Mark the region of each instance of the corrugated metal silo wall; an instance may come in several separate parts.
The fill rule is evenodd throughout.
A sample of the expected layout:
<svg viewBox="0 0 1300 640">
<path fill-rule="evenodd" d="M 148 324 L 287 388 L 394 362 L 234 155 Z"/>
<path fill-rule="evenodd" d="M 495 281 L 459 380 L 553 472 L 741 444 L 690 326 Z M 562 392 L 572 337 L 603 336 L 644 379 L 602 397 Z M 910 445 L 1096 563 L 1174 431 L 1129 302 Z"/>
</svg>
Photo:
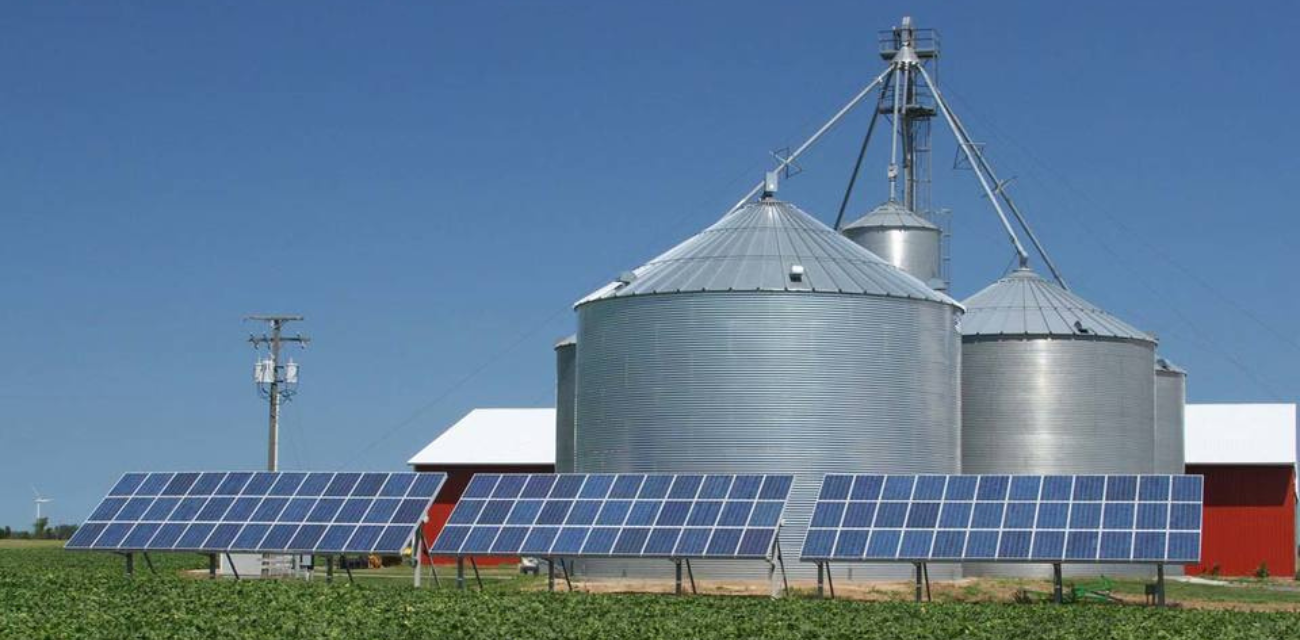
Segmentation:
<svg viewBox="0 0 1300 640">
<path fill-rule="evenodd" d="M 962 360 L 962 409 L 963 473 L 1066 474 L 1149 473 L 1154 472 L 1154 344 L 1136 341 L 1070 338 L 1036 339 L 969 337 L 964 341 Z M 1051 576 L 1050 565 L 969 563 L 964 566 L 965 575 Z M 1149 567 L 1128 565 L 1066 565 L 1067 575 L 1144 575 L 1152 571 Z"/>
<path fill-rule="evenodd" d="M 927 284 L 940 277 L 940 233 L 937 229 L 917 229 L 859 228 L 845 230 L 845 237 Z"/>
<path fill-rule="evenodd" d="M 955 330 L 957 308 L 933 302 L 835 294 L 738 292 L 652 295 L 600 301 L 579 307 L 576 466 L 579 472 L 687 472 L 792 473 L 796 475 L 779 540 L 791 578 L 813 578 L 814 566 L 797 562 L 806 527 L 823 474 L 841 472 L 955 473 L 960 459 L 959 398 L 960 339 Z M 669 562 L 580 562 L 578 569 L 592 576 L 668 576 Z M 762 561 L 695 563 L 697 579 L 756 578 L 767 575 Z M 853 567 L 854 578 L 908 576 L 910 565 L 861 565 Z M 848 578 L 846 566 L 838 568 L 837 578 Z"/>
<path fill-rule="evenodd" d="M 1184 447 L 1186 375 L 1182 373 L 1157 369 L 1155 375 L 1155 473 L 1183 474 L 1185 468 Z"/>
<path fill-rule="evenodd" d="M 574 436 L 576 356 L 577 344 L 567 343 L 556 347 L 556 367 L 557 375 L 556 398 L 556 432 L 555 465 L 557 473 L 573 472 L 574 468 Z"/>
</svg>

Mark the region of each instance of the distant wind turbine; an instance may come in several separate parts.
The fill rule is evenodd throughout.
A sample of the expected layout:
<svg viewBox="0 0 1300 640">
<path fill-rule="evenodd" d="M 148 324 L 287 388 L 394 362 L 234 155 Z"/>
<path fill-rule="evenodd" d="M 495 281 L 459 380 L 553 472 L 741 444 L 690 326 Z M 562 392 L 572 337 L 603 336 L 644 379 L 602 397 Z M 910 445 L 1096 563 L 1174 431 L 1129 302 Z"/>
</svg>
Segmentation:
<svg viewBox="0 0 1300 640">
<path fill-rule="evenodd" d="M 37 488 L 33 484 L 32 489 L 35 496 L 34 500 L 36 511 L 36 519 L 39 520 L 42 518 L 42 506 L 53 501 L 52 499 L 43 497 Z"/>
</svg>

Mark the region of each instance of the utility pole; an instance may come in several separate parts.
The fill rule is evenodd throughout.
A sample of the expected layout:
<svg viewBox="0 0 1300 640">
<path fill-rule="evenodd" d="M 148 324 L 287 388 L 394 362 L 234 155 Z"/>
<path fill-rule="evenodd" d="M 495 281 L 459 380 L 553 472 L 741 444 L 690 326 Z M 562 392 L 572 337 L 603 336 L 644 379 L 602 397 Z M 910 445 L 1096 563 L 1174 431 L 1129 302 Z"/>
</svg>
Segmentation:
<svg viewBox="0 0 1300 640">
<path fill-rule="evenodd" d="M 304 347 L 311 339 L 302 335 L 282 336 L 284 325 L 291 322 L 304 320 L 303 316 L 279 315 L 250 315 L 245 320 L 267 322 L 270 326 L 270 334 L 250 335 L 248 341 L 255 349 L 266 345 L 269 350 L 269 358 L 257 361 L 255 368 L 255 378 L 260 393 L 269 400 L 269 420 L 268 471 L 278 471 L 278 428 L 280 404 L 282 400 L 287 400 L 295 393 L 298 380 L 298 365 L 291 360 L 286 364 L 281 364 L 281 348 L 284 343 L 295 343 Z"/>
</svg>

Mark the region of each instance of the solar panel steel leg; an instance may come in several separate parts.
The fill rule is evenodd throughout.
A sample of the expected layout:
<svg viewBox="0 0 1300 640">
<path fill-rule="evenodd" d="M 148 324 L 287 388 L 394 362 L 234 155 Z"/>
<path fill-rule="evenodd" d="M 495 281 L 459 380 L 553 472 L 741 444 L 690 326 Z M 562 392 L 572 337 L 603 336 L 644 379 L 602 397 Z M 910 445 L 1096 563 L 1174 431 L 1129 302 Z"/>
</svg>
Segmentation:
<svg viewBox="0 0 1300 640">
<path fill-rule="evenodd" d="M 567 588 L 569 592 L 573 592 L 573 586 L 571 581 L 570 572 L 567 565 L 566 561 L 562 558 L 560 560 L 560 566 L 563 572 L 564 578 L 566 582 Z"/>
<path fill-rule="evenodd" d="M 456 564 L 457 568 L 456 585 L 458 590 L 465 590 L 464 569 L 464 556 L 457 556 Z"/>
<path fill-rule="evenodd" d="M 346 558 L 345 554 L 340 556 L 340 563 L 342 567 L 345 571 L 348 577 L 349 584 L 354 584 L 354 579 Z"/>
<path fill-rule="evenodd" d="M 1165 573 L 1163 564 L 1157 564 L 1157 584 L 1156 607 L 1165 607 L 1166 603 L 1165 592 Z"/>
<path fill-rule="evenodd" d="M 1060 563 L 1053 563 L 1053 602 L 1057 604 L 1063 604 L 1063 599 L 1062 569 Z"/>
<path fill-rule="evenodd" d="M 232 573 L 237 581 L 240 579 L 240 576 L 233 560 L 228 551 L 225 556 L 231 568 Z"/>
<path fill-rule="evenodd" d="M 675 588 L 674 593 L 679 596 L 682 595 L 683 585 L 682 564 L 681 560 L 674 561 L 675 567 Z"/>
<path fill-rule="evenodd" d="M 430 565 L 429 565 L 431 577 L 435 588 L 440 588 L 440 580 L 436 570 L 435 563 L 430 555 Z"/>
<path fill-rule="evenodd" d="M 555 588 L 555 563 L 553 559 L 549 558 L 547 559 L 548 567 L 548 592 L 554 592 Z"/>
<path fill-rule="evenodd" d="M 692 591 L 692 594 L 697 594 L 696 583 L 693 574 L 693 570 L 689 559 L 686 559 L 685 562 L 688 576 Z"/>
<path fill-rule="evenodd" d="M 476 562 L 475 558 L 471 556 L 470 560 L 471 566 L 474 572 L 477 584 L 480 590 L 483 590 L 483 585 Z"/>
<path fill-rule="evenodd" d="M 915 573 L 915 579 L 914 600 L 918 603 L 922 602 L 923 594 L 923 567 L 922 563 L 918 562 L 914 563 Z"/>
<path fill-rule="evenodd" d="M 418 527 L 415 537 L 415 542 L 413 546 L 413 560 L 414 567 L 413 586 L 418 589 L 421 585 L 421 553 L 423 549 L 423 537 L 421 531 L 422 527 Z"/>
<path fill-rule="evenodd" d="M 326 579 L 327 583 L 332 583 L 334 575 L 334 558 L 332 555 L 326 557 Z"/>
<path fill-rule="evenodd" d="M 834 588 L 833 575 L 830 564 L 826 562 L 826 572 L 827 582 L 829 589 L 831 599 L 835 599 L 835 592 Z"/>
<path fill-rule="evenodd" d="M 125 556 L 126 573 L 128 577 L 134 577 L 134 555 L 131 553 L 126 553 Z"/>
<path fill-rule="evenodd" d="M 149 554 L 145 551 L 142 555 L 148 568 L 149 568 L 151 574 L 156 574 L 157 573 L 151 561 Z"/>
<path fill-rule="evenodd" d="M 824 597 L 824 563 L 819 562 L 816 563 L 817 573 L 817 579 L 816 594 L 818 598 Z"/>
<path fill-rule="evenodd" d="M 924 575 L 925 585 L 926 601 L 932 601 L 932 597 L 930 584 L 928 572 L 928 563 L 922 563 L 922 567 Z"/>
<path fill-rule="evenodd" d="M 213 553 L 209 555 L 209 579 L 216 579 L 218 570 L 218 559 L 217 554 Z"/>
</svg>

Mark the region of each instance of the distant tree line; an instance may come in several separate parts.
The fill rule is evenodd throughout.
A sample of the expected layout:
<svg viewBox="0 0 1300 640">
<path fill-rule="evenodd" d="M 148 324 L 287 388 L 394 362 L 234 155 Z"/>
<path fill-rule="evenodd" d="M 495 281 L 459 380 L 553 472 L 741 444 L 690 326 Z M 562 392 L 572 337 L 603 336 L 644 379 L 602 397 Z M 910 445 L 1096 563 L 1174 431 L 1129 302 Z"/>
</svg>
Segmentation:
<svg viewBox="0 0 1300 640">
<path fill-rule="evenodd" d="M 53 526 L 49 525 L 48 518 L 42 517 L 34 523 L 31 531 L 20 530 L 16 531 L 7 525 L 0 529 L 0 540 L 7 539 L 36 540 L 68 540 L 75 532 L 78 526 L 69 524 L 62 524 Z"/>
</svg>

